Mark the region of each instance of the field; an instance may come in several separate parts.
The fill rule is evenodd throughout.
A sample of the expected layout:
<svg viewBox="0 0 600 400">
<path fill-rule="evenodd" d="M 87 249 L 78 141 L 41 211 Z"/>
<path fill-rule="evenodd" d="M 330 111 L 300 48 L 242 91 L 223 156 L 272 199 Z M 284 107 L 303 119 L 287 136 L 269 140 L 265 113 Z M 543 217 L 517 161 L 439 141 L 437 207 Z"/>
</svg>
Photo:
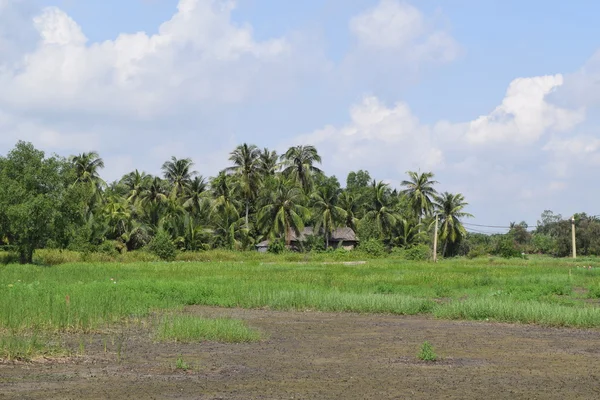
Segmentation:
<svg viewBox="0 0 600 400">
<path fill-rule="evenodd" d="M 339 262 L 323 259 L 288 261 L 284 258 L 240 254 L 229 261 L 118 263 L 74 263 L 49 267 L 12 265 L 0 266 L 0 359 L 0 396 L 46 398 L 50 392 L 59 397 L 135 397 L 135 393 L 178 398 L 314 398 L 418 397 L 470 395 L 474 397 L 513 398 L 535 391 L 543 398 L 598 398 L 599 374 L 593 370 L 600 357 L 600 272 L 596 260 L 504 259 L 449 260 L 437 263 L 403 261 L 394 258 Z M 440 358 L 435 362 L 422 361 L 416 356 L 423 341 L 431 341 Z"/>
</svg>

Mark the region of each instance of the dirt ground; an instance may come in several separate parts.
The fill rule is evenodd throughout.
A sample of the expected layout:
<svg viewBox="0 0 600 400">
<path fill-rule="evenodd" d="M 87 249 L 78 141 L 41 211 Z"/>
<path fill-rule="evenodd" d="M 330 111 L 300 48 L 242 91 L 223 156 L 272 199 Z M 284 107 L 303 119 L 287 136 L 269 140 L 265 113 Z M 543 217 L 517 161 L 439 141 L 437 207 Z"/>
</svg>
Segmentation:
<svg viewBox="0 0 600 400">
<path fill-rule="evenodd" d="M 306 312 L 287 312 L 189 307 L 186 312 L 204 316 L 229 316 L 247 321 L 250 326 L 259 329 L 268 337 L 261 342 L 245 344 L 201 343 L 197 344 L 153 343 L 148 331 L 138 327 L 130 327 L 118 345 L 113 336 L 99 335 L 89 336 L 82 342 L 86 355 L 67 360 L 43 360 L 32 363 L 7 363 L 0 365 L 0 399 L 126 399 L 453 399 L 600 399 L 600 330 L 551 329 L 524 325 L 435 320 L 431 318 Z M 443 360 L 433 363 L 420 362 L 416 357 L 421 343 L 426 340 L 432 343 Z M 177 370 L 174 363 L 179 356 L 191 366 L 188 371 Z"/>
</svg>

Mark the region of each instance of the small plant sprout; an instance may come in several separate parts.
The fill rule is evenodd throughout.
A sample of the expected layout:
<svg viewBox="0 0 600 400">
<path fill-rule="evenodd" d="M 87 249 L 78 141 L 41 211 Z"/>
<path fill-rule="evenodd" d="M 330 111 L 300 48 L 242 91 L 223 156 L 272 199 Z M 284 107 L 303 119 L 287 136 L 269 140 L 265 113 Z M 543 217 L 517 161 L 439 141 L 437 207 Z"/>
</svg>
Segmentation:
<svg viewBox="0 0 600 400">
<path fill-rule="evenodd" d="M 438 358 L 438 357 L 435 352 L 433 346 L 427 341 L 425 341 L 421 346 L 420 353 L 419 351 L 418 358 L 421 360 L 429 362 L 435 362 Z"/>
<path fill-rule="evenodd" d="M 176 362 L 175 367 L 177 370 L 181 370 L 186 371 L 189 369 L 189 365 L 184 361 L 181 355 L 177 358 Z"/>
</svg>

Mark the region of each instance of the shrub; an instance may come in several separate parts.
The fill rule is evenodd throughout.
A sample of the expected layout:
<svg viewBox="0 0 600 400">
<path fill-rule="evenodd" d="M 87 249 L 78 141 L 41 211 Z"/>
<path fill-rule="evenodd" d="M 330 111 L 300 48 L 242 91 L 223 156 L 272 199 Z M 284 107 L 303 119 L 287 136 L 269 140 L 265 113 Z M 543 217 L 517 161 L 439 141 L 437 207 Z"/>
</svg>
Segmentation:
<svg viewBox="0 0 600 400">
<path fill-rule="evenodd" d="M 68 250 L 50 249 L 40 249 L 35 252 L 34 257 L 34 262 L 44 265 L 53 266 L 62 264 L 78 262 L 82 261 L 81 253 L 73 251 Z"/>
<path fill-rule="evenodd" d="M 114 257 L 118 256 L 119 252 L 117 248 L 117 242 L 113 241 L 105 241 L 96 248 L 97 252 L 103 253 Z"/>
<path fill-rule="evenodd" d="M 277 240 L 272 240 L 269 244 L 268 248 L 268 252 L 274 254 L 279 254 L 283 253 L 286 249 L 285 242 L 281 239 L 275 239 Z"/>
<path fill-rule="evenodd" d="M 379 257 L 385 254 L 386 250 L 384 244 L 380 240 L 371 238 L 360 244 L 359 250 L 371 256 L 375 257 Z"/>
<path fill-rule="evenodd" d="M 321 236 L 311 235 L 307 235 L 303 244 L 304 251 L 311 252 L 309 251 L 320 252 L 325 250 L 325 243 L 322 237 Z"/>
<path fill-rule="evenodd" d="M 467 258 L 472 259 L 485 256 L 488 254 L 486 246 L 480 245 L 478 245 L 469 250 L 467 254 Z"/>
<path fill-rule="evenodd" d="M 19 256 L 17 253 L 11 252 L 7 252 L 3 251 L 1 252 L 0 253 L 0 264 L 14 264 L 19 262 Z"/>
<path fill-rule="evenodd" d="M 511 235 L 504 235 L 499 241 L 496 248 L 496 254 L 501 256 L 505 258 L 522 257 L 521 251 Z"/>
<path fill-rule="evenodd" d="M 432 257 L 432 252 L 428 245 L 422 244 L 417 244 L 419 245 L 412 246 L 404 249 L 403 257 L 407 260 L 416 261 L 423 261 L 428 260 Z"/>
<path fill-rule="evenodd" d="M 436 354 L 432 345 L 427 341 L 425 341 L 422 345 L 420 351 L 418 355 L 418 358 L 424 361 L 433 362 L 435 362 L 438 358 Z"/>
<path fill-rule="evenodd" d="M 177 253 L 176 247 L 171 239 L 170 235 L 164 230 L 159 230 L 148 246 L 148 250 L 163 260 L 167 261 L 171 261 L 175 260 Z"/>
</svg>

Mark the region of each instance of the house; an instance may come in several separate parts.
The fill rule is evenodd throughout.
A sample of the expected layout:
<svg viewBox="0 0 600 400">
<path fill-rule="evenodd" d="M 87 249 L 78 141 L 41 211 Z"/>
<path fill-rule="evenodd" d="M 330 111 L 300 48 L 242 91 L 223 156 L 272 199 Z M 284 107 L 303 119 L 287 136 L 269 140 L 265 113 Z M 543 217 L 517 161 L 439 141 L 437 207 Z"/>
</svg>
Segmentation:
<svg viewBox="0 0 600 400">
<path fill-rule="evenodd" d="M 351 250 L 355 248 L 359 241 L 354 231 L 348 227 L 344 227 L 342 228 L 338 228 L 333 231 L 329 240 L 329 246 L 335 248 L 341 247 L 347 250 Z M 308 236 L 312 236 L 315 235 L 313 227 L 305 227 L 299 236 L 294 231 L 290 231 L 290 249 L 302 249 L 302 242 L 304 242 Z M 268 239 L 257 244 L 256 247 L 257 251 L 262 252 L 266 252 L 270 243 Z"/>
</svg>

